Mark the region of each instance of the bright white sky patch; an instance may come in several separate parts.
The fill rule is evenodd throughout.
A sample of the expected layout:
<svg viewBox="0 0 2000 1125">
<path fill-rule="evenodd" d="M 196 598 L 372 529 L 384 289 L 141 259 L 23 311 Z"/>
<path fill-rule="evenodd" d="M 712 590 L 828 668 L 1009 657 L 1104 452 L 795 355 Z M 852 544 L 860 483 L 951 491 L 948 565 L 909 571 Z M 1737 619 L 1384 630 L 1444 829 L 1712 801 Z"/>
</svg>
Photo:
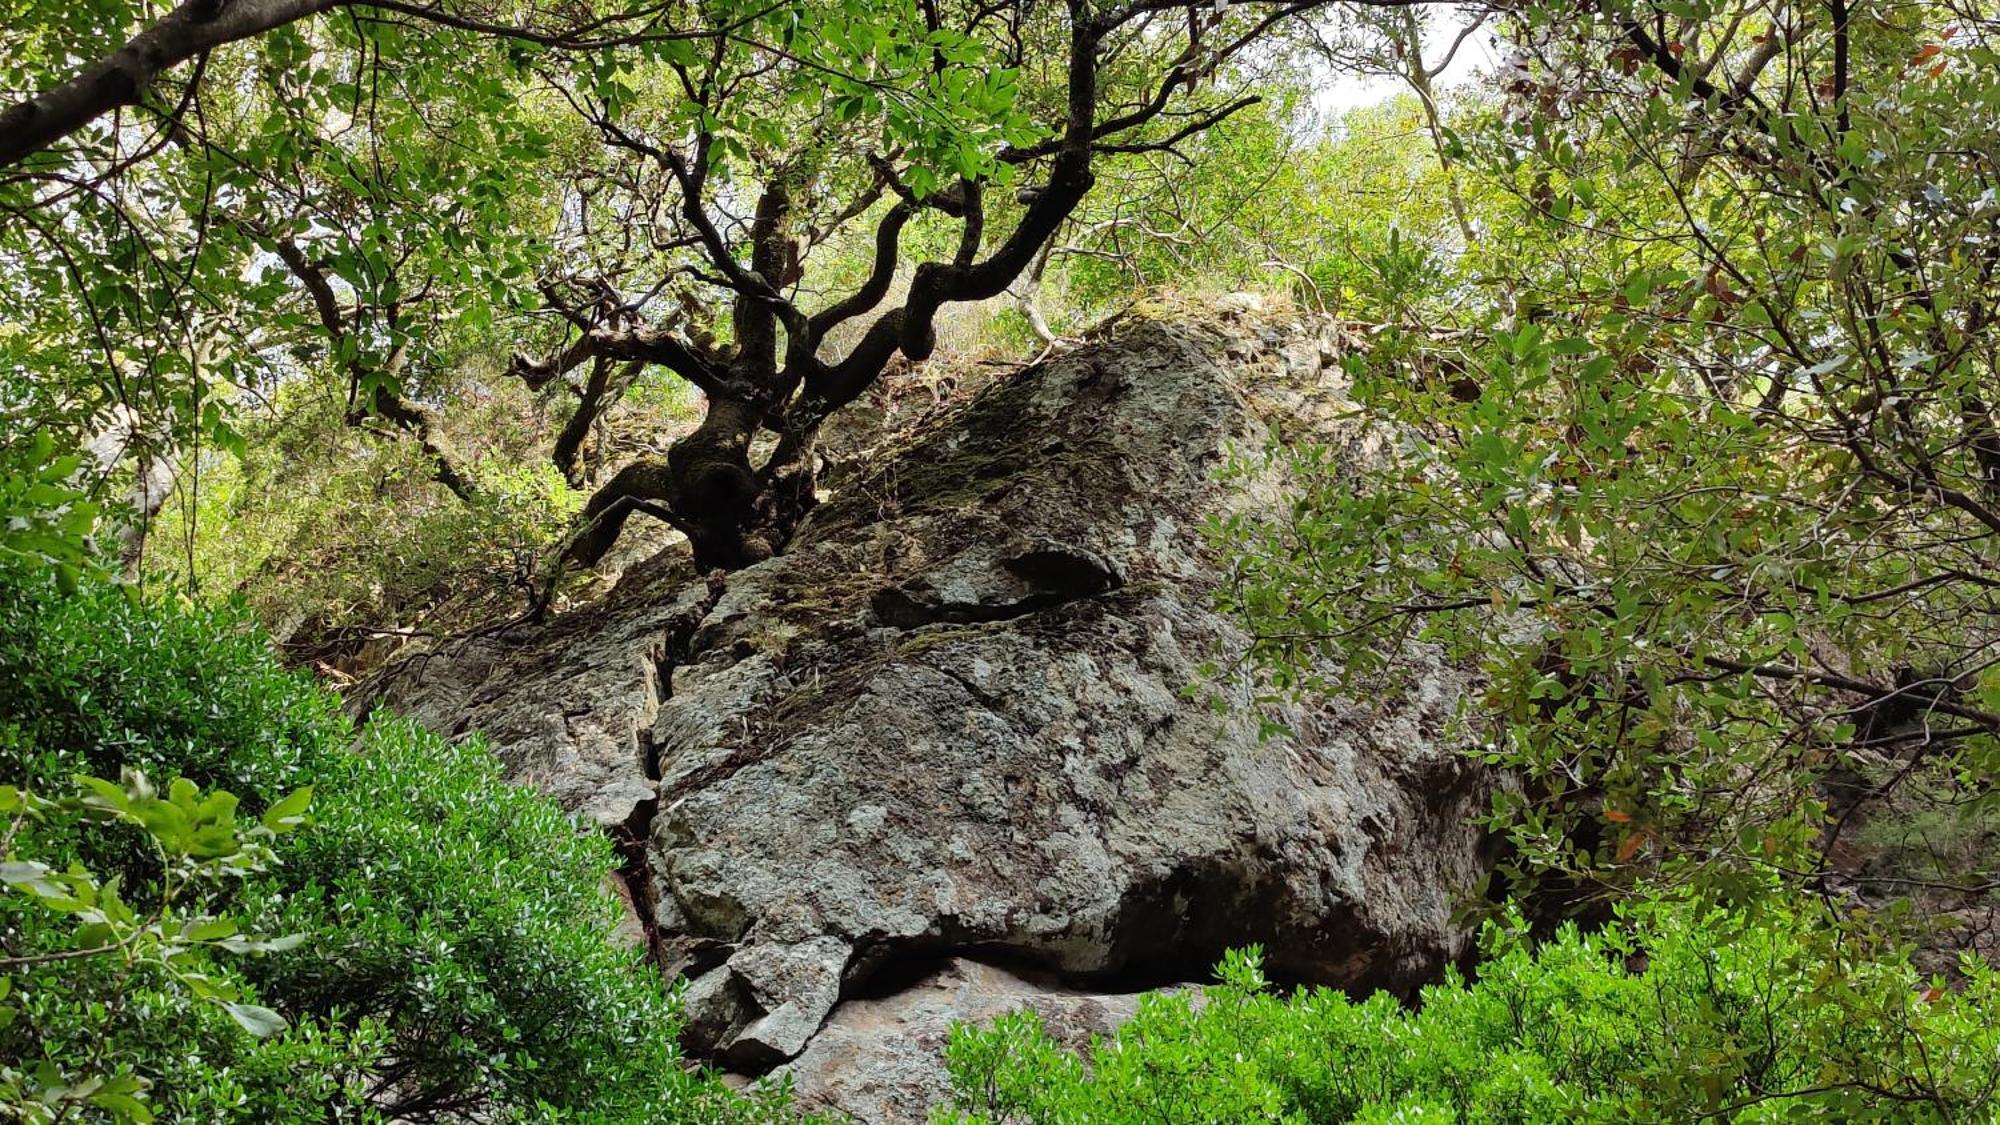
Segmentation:
<svg viewBox="0 0 2000 1125">
<path fill-rule="evenodd" d="M 1351 110 L 1379 103 L 1410 91 L 1405 83 L 1396 77 L 1334 73 L 1329 70 L 1315 92 L 1313 106 L 1328 118 L 1337 118 Z M 1433 83 L 1440 97 L 1496 69 L 1501 55 L 1499 40 L 1491 26 L 1475 30 L 1458 48 L 1446 70 Z M 1433 66 L 1476 14 L 1461 11 L 1436 26 L 1426 38 L 1426 58 Z"/>
</svg>

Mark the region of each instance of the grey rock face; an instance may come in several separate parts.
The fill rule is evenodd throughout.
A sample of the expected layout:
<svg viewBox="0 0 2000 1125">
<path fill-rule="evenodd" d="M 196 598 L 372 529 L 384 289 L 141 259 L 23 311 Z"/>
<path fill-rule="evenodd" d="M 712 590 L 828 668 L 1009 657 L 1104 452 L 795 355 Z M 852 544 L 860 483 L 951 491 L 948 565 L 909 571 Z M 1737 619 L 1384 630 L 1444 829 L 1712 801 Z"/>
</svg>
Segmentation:
<svg viewBox="0 0 2000 1125">
<path fill-rule="evenodd" d="M 729 1066 L 760 1072 L 789 1060 L 807 1095 L 847 1088 L 835 1058 L 863 1058 L 862 1018 L 841 1005 L 904 960 L 973 952 L 1039 966 L 1069 982 L 1201 980 L 1226 947 L 1261 942 L 1274 975 L 1344 986 L 1412 988 L 1465 950 L 1452 910 L 1483 870 L 1483 841 L 1465 818 L 1485 805 L 1487 782 L 1445 738 L 1466 678 L 1423 649 L 1409 652 L 1415 685 L 1405 696 L 1258 711 L 1251 684 L 1203 671 L 1240 655 L 1248 638 L 1211 606 L 1220 568 L 1200 529 L 1208 518 L 1276 496 L 1274 480 L 1215 481 L 1230 449 L 1258 450 L 1276 420 L 1365 458 L 1369 437 L 1339 421 L 1343 381 L 1328 327 L 1238 306 L 1189 324 L 1139 318 L 1086 346 L 1000 381 L 837 486 L 785 555 L 740 572 L 697 579 L 671 558 L 628 578 L 601 604 L 529 632 L 488 638 L 397 671 L 384 698 L 445 730 L 482 729 L 514 774 L 623 835 L 634 862 L 633 903 L 664 967 L 689 976 L 690 1037 Z M 1260 737 L 1260 717 L 1279 719 L 1292 735 Z M 877 1089 L 867 1107 L 907 1103 Z"/>
<path fill-rule="evenodd" d="M 862 1122 L 926 1122 L 930 1107 L 946 1101 L 950 1093 L 945 1074 L 936 1062 L 945 1049 L 953 1023 L 962 1021 L 985 1025 L 1007 1013 L 1031 1008 L 1054 1039 L 1071 1049 L 1085 1048 L 1093 1037 L 1108 1035 L 1137 1012 L 1140 993 L 1105 994 L 1077 991 L 1043 975 L 1027 975 L 975 960 L 952 958 L 886 995 L 852 999 L 837 1008 L 803 1053 L 773 1075 L 790 1075 L 800 1093 L 801 1109 L 838 1111 Z"/>
</svg>

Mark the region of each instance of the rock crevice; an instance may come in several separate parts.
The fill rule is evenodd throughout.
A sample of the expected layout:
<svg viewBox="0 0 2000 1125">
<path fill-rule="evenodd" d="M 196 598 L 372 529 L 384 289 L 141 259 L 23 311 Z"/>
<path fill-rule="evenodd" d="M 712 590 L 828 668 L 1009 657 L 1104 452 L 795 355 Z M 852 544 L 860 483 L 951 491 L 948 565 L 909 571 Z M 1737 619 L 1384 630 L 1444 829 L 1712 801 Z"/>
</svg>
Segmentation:
<svg viewBox="0 0 2000 1125">
<path fill-rule="evenodd" d="M 649 844 L 660 801 L 659 784 L 663 779 L 659 747 L 650 723 L 637 722 L 631 732 L 640 776 L 653 786 L 653 793 L 635 798 L 630 812 L 622 822 L 606 828 L 622 861 L 614 873 L 615 892 L 630 912 L 630 920 L 651 960 L 662 961 L 657 904 L 650 875 Z M 672 698 L 674 669 L 689 657 L 692 636 L 725 588 L 720 577 L 703 584 L 710 596 L 704 601 L 699 600 L 669 621 L 661 641 L 645 652 L 639 715 L 654 714 Z"/>
<path fill-rule="evenodd" d="M 886 586 L 871 598 L 870 608 L 881 623 L 905 631 L 935 624 L 978 624 L 1009 620 L 1116 589 L 1123 581 L 1112 562 L 1087 549 L 1048 544 L 1000 559 L 998 571 L 983 576 L 986 582 L 974 582 L 965 574 L 950 575 L 943 590 L 927 576 L 905 585 Z"/>
</svg>

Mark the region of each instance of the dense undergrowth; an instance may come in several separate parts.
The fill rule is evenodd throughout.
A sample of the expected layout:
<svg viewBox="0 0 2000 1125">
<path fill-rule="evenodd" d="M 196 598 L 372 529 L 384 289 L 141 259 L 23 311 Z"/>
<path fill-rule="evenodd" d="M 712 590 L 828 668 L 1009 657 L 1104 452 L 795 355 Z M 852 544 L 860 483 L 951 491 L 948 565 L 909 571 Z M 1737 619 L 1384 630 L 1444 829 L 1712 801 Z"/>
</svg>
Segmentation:
<svg viewBox="0 0 2000 1125">
<path fill-rule="evenodd" d="M 1063 1049 L 1028 1011 L 1001 1018 L 988 1030 L 960 1028 L 949 1047 L 959 1122 L 1400 1122 L 1963 1121 L 1992 1120 L 2000 1040 L 1994 1017 L 2000 974 L 1971 960 L 1962 991 L 1918 978 L 1901 951 L 1865 947 L 1815 922 L 1811 910 L 1769 906 L 1746 913 L 1654 902 L 1631 909 L 1620 923 L 1590 934 L 1568 924 L 1549 942 L 1531 943 L 1518 919 L 1488 927 L 1475 983 L 1454 972 L 1423 992 L 1414 1011 L 1383 992 L 1357 1000 L 1327 988 L 1280 996 L 1262 979 L 1256 951 L 1230 955 L 1216 988 L 1146 997 L 1136 1018 L 1080 1054 Z"/>
<path fill-rule="evenodd" d="M 613 861 L 607 842 L 528 790 L 507 786 L 479 741 L 454 745 L 403 721 L 376 721 L 358 736 L 331 694 L 278 664 L 266 639 L 231 610 L 140 598 L 127 587 L 90 579 L 70 595 L 42 576 L 0 571 L 0 772 L 15 800 L 5 829 L 9 891 L 0 901 L 6 1023 L 0 1030 L 0 1117 L 255 1122 L 406 1120 L 751 1121 L 777 1113 L 689 1070 L 677 1047 L 678 1019 L 668 986 L 610 938 L 618 913 L 602 882 Z M 293 793 L 307 803 L 304 824 L 244 847 L 258 817 Z M 160 811 L 172 778 L 240 800 Z M 89 804 L 69 800 L 81 777 L 118 778 L 127 784 L 84 788 Z M 32 816 L 18 806 L 22 790 L 49 802 Z M 112 818 L 104 788 L 138 811 Z"/>
</svg>

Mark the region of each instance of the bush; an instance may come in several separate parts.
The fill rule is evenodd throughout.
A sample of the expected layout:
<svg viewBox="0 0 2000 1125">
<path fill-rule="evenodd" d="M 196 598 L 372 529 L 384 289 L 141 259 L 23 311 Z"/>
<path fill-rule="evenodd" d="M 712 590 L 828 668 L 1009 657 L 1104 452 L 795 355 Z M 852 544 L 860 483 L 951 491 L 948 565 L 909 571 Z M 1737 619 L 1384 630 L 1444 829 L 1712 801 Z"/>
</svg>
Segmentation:
<svg viewBox="0 0 2000 1125">
<path fill-rule="evenodd" d="M 389 1120 L 751 1121 L 780 1117 L 783 1107 L 735 1095 L 683 1065 L 670 990 L 609 937 L 618 909 L 602 885 L 612 860 L 607 842 L 531 792 L 506 785 L 478 743 L 454 746 L 406 722 L 378 721 L 358 741 L 333 696 L 283 668 L 237 613 L 148 600 L 98 580 L 66 595 L 43 576 L 0 571 L 0 781 L 47 794 L 69 791 L 71 775 L 118 776 L 121 767 L 234 792 L 253 821 L 284 794 L 311 785 L 311 824 L 271 842 L 271 862 L 241 878 L 209 881 L 184 908 L 203 917 L 226 914 L 259 935 L 301 935 L 296 947 L 246 958 L 196 942 L 174 962 L 117 955 L 49 961 L 42 956 L 77 944 L 76 917 L 23 893 L 0 895 L 0 953 L 13 1020 L 0 1019 L 0 1068 L 38 1089 L 151 1082 L 138 1118 L 239 1122 Z M 73 803 L 3 822 L 11 876 L 31 862 L 119 879 L 125 901 L 140 902 L 161 888 L 164 853 L 128 824 L 96 823 Z M 215 980 L 237 1002 L 276 1010 L 287 1026 L 260 1040 L 189 988 L 188 973 Z"/>
<path fill-rule="evenodd" d="M 1894 950 L 1863 952 L 1851 933 L 1841 938 L 1780 907 L 1732 914 L 1656 903 L 1631 909 L 1623 924 L 1590 936 L 1568 926 L 1551 942 L 1532 949 L 1519 928 L 1489 927 L 1478 981 L 1469 985 L 1455 973 L 1424 992 L 1415 1012 L 1383 993 L 1359 1002 L 1324 988 L 1282 998 L 1267 988 L 1254 950 L 1225 960 L 1219 985 L 1202 993 L 1149 995 L 1136 1018 L 1081 1057 L 1053 1043 L 1030 1011 L 1003 1017 L 989 1030 L 957 1028 L 948 1049 L 958 1122 L 1359 1121 L 1506 1123 L 1731 1120 L 1989 1121 L 1993 1112 L 2000 974 L 1971 962 L 1961 993 L 1921 981 Z"/>
<path fill-rule="evenodd" d="M 676 1044 L 678 1019 L 666 993 L 633 953 L 606 940 L 619 916 L 602 883 L 614 860 L 603 834 L 579 826 L 534 792 L 503 783 L 497 764 L 478 741 L 455 747 L 405 720 L 378 720 L 368 728 L 362 752 L 337 756 L 316 778 L 323 806 L 313 827 L 284 852 L 283 880 L 267 888 L 273 916 L 257 924 L 264 930 L 318 934 L 308 948 L 249 967 L 261 991 L 318 1016 L 375 1019 L 396 1030 L 393 1057 L 373 1074 L 374 1100 L 406 1119 L 467 1112 L 487 1102 L 628 1111 L 632 1120 L 720 1120 L 721 1105 L 675 1115 L 715 1093 L 685 1076 Z"/>
<path fill-rule="evenodd" d="M 40 788 L 65 787 L 74 773 L 116 778 L 122 768 L 139 769 L 161 780 L 183 775 L 204 788 L 224 787 L 247 799 L 270 800 L 297 786 L 351 736 L 326 694 L 280 668 L 262 638 L 227 607 L 179 606 L 143 599 L 126 587 L 97 580 L 68 595 L 40 576 L 0 569 L 0 780 Z"/>
<path fill-rule="evenodd" d="M 89 1109 L 121 1122 L 151 1121 L 146 1095 L 152 1079 L 131 1064 L 128 1039 L 168 1034 L 166 1045 L 219 1038 L 199 1023 L 222 1013 L 257 1040 L 287 1028 L 279 1014 L 255 1002 L 228 966 L 226 955 L 279 952 L 303 937 L 272 938 L 245 933 L 235 919 L 212 909 L 230 883 L 269 869 L 276 860 L 270 842 L 303 826 L 311 791 L 300 789 L 245 826 L 233 795 L 177 780 L 162 793 L 140 772 L 128 770 L 119 783 L 79 775 L 74 795 L 57 798 L 0 784 L 0 817 L 5 817 L 7 852 L 0 877 L 23 924 L 9 931 L 11 950 L 0 983 L 0 1032 L 21 1024 L 40 1040 L 39 1052 L 0 1058 L 0 1112 L 40 1125 Z M 260 1102 L 267 1113 L 301 1095 L 317 1101 L 353 1100 L 353 1083 L 331 1077 L 348 1071 L 359 1044 L 307 1033 L 291 1049 L 275 1051 L 277 1065 L 230 1051 L 237 1036 L 220 1037 L 221 1060 L 246 1064 L 269 1095 Z M 24 829 L 83 822 L 123 831 L 155 862 L 158 876 L 127 880 L 130 870 L 105 878 L 74 862 L 60 867 L 22 856 L 13 845 Z M 182 1108 L 243 1101 L 243 1085 L 204 1083 L 210 1075 L 190 1074 L 176 1088 Z M 289 1088 L 280 1082 L 287 1070 L 300 1071 L 306 1080 Z"/>
</svg>

